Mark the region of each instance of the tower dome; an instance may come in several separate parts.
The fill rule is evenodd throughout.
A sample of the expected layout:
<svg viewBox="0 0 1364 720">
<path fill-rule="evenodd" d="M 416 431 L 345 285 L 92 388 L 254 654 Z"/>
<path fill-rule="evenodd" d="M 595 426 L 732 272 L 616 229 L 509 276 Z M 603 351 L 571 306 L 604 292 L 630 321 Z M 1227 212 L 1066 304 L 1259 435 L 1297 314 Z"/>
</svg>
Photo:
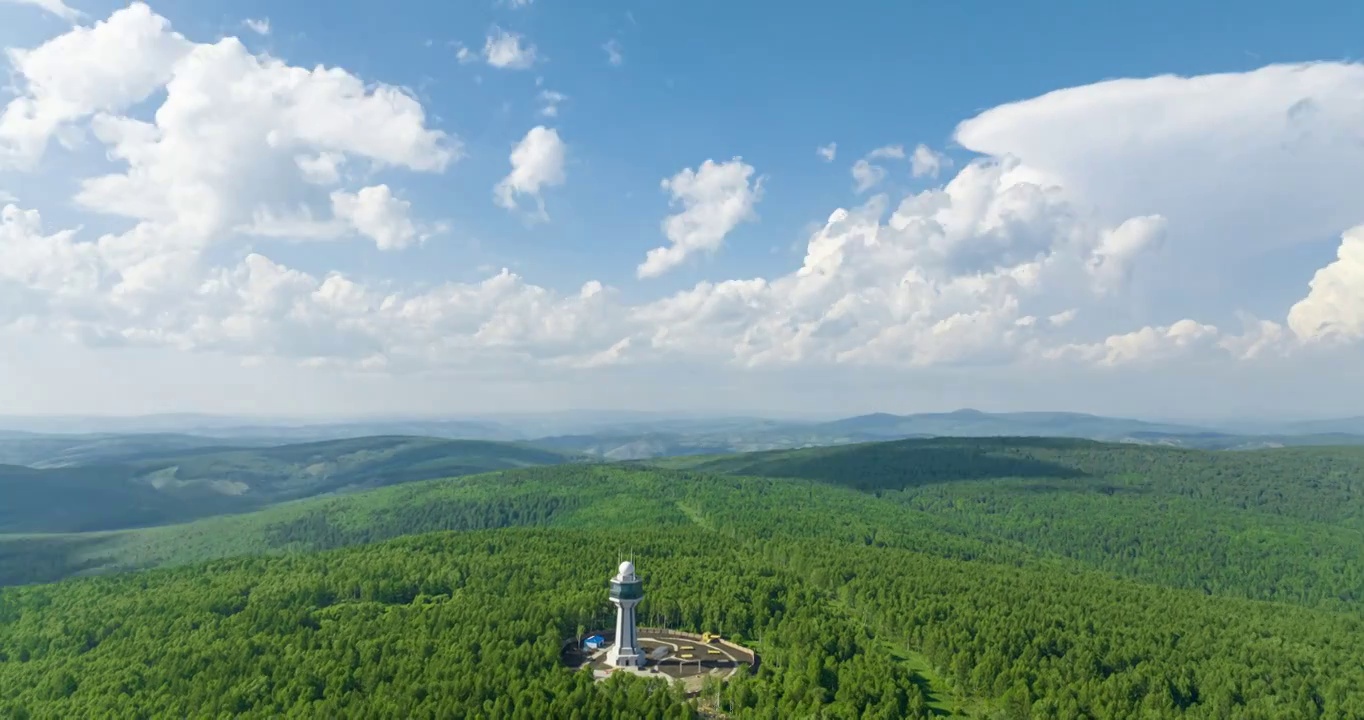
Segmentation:
<svg viewBox="0 0 1364 720">
<path fill-rule="evenodd" d="M 628 577 L 634 574 L 634 567 L 632 562 L 627 560 L 621 563 L 618 569 L 620 577 Z"/>
</svg>

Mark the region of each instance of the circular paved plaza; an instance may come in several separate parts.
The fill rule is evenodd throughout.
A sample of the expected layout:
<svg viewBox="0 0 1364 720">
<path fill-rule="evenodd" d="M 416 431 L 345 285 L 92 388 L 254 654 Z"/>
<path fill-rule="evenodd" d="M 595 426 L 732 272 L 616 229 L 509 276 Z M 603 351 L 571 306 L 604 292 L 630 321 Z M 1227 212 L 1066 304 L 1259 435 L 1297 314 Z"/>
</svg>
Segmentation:
<svg viewBox="0 0 1364 720">
<path fill-rule="evenodd" d="M 607 664 L 607 651 L 614 640 L 612 632 L 588 633 L 585 637 L 598 636 L 607 641 L 598 649 L 579 648 L 575 639 L 566 644 L 563 656 L 564 663 L 573 669 L 589 667 L 598 680 L 603 680 L 618 672 L 625 672 L 652 678 L 681 679 L 690 693 L 698 692 L 705 676 L 715 676 L 724 681 L 739 672 L 755 666 L 757 659 L 752 651 L 714 637 L 707 642 L 702 636 L 663 629 L 641 627 L 638 631 L 640 644 L 648 659 L 644 668 L 613 667 Z"/>
</svg>

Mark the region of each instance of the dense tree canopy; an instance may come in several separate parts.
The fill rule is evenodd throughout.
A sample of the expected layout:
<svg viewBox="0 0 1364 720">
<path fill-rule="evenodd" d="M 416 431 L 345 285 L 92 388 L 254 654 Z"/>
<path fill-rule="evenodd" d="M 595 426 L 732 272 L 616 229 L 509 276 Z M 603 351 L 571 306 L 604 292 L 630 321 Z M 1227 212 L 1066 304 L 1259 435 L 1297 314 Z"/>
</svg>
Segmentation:
<svg viewBox="0 0 1364 720">
<path fill-rule="evenodd" d="M 899 483 L 906 470 L 881 467 L 857 454 L 843 455 L 845 483 L 810 471 L 802 478 L 730 476 L 639 467 L 574 465 L 519 470 L 282 505 L 260 513 L 119 535 L 117 542 L 66 559 L 178 566 L 0 590 L 0 717 L 306 716 L 343 717 L 692 717 L 714 710 L 715 695 L 689 700 L 663 682 L 621 677 L 600 685 L 559 665 L 559 648 L 578 628 L 610 625 L 604 584 L 622 550 L 632 550 L 647 584 L 641 622 L 724 634 L 757 648 L 763 662 L 718 692 L 719 711 L 736 718 L 900 718 L 951 710 L 988 717 L 1364 718 L 1364 615 L 1361 610 L 1357 456 L 1332 450 L 1237 455 L 1227 464 L 1184 451 L 1138 453 L 1099 444 L 1001 441 L 990 464 L 1017 453 L 1067 471 L 1000 478 L 959 466 L 956 480 Z M 58 538 L 31 538 L 34 563 L 63 564 Z M 937 454 L 937 473 L 950 473 L 946 455 Z"/>
<path fill-rule="evenodd" d="M 302 711 L 334 717 L 393 716 L 584 717 L 689 717 L 675 691 L 637 681 L 596 686 L 558 665 L 560 643 L 580 626 L 606 625 L 610 618 L 603 588 L 621 538 L 613 533 L 579 530 L 505 529 L 429 535 L 325 553 L 227 560 L 205 565 L 10 589 L 0 597 L 0 709 L 7 716 L 38 714 L 133 717 L 214 713 L 264 717 Z M 716 631 L 754 643 L 763 655 L 760 672 L 726 687 L 721 704 L 737 717 L 913 717 L 928 712 L 920 679 L 891 650 L 920 647 L 953 691 L 1009 702 L 1043 716 L 1133 717 L 1145 712 L 1196 717 L 1357 717 L 1364 709 L 1364 675 L 1339 671 L 1364 664 L 1364 627 L 1356 617 L 1154 587 L 1075 572 L 946 559 L 905 550 L 790 537 L 744 540 L 688 527 L 654 533 L 634 546 L 648 592 L 640 617 L 698 631 Z"/>
<path fill-rule="evenodd" d="M 666 465 L 757 476 L 800 478 L 863 491 L 929 515 L 935 527 L 974 539 L 1016 542 L 1035 554 L 1054 554 L 1078 560 L 1090 567 L 1161 584 L 1237 596 L 1357 611 L 1364 600 L 1364 448 L 1291 448 L 1245 452 L 1215 452 L 1067 439 L 1009 438 L 945 438 L 704 458 L 676 458 L 660 462 Z"/>
</svg>

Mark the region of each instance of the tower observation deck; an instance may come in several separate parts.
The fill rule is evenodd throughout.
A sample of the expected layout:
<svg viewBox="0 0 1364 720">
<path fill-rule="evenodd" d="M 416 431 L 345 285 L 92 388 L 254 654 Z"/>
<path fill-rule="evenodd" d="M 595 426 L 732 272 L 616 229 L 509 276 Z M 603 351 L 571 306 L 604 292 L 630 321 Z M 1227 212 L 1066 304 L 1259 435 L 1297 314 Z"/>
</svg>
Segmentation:
<svg viewBox="0 0 1364 720">
<path fill-rule="evenodd" d="M 632 561 L 625 561 L 620 564 L 618 572 L 610 581 L 609 599 L 617 608 L 617 614 L 614 643 L 607 653 L 607 664 L 618 667 L 644 667 L 646 660 L 646 655 L 639 643 L 637 628 L 635 607 L 643 598 L 642 582 L 636 574 Z"/>
</svg>

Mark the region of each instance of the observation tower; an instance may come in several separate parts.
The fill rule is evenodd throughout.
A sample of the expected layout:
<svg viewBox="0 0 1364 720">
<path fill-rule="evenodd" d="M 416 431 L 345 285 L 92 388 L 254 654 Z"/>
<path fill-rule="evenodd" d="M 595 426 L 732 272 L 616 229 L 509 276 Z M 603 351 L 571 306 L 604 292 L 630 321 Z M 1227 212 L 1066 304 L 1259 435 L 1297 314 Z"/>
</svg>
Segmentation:
<svg viewBox="0 0 1364 720">
<path fill-rule="evenodd" d="M 616 667 L 631 667 L 642 668 L 646 661 L 646 655 L 639 643 L 637 631 L 635 606 L 643 599 L 642 582 L 637 576 L 632 562 L 626 561 L 620 564 L 617 575 L 610 579 L 610 601 L 618 608 L 615 632 L 615 641 L 607 653 L 607 664 Z"/>
</svg>

